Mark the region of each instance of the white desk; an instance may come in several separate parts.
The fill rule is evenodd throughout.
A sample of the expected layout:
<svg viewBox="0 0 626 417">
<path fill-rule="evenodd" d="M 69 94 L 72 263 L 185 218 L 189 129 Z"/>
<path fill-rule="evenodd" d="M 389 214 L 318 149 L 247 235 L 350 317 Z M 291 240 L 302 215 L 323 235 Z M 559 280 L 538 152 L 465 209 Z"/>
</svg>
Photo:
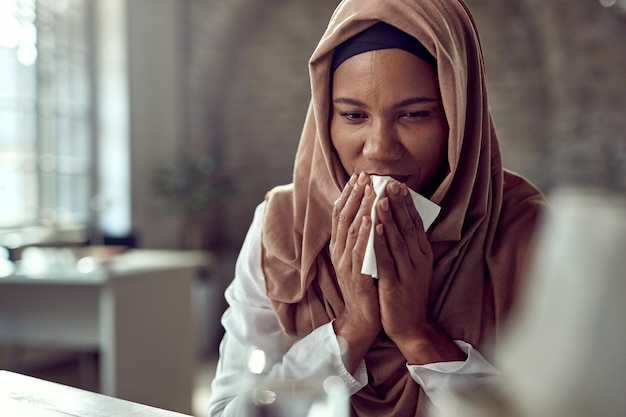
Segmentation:
<svg viewBox="0 0 626 417">
<path fill-rule="evenodd" d="M 8 417 L 146 417 L 185 417 L 185 415 L 103 395 L 6 371 L 0 371 L 0 415 Z"/>
<path fill-rule="evenodd" d="M 100 387 L 103 394 L 157 407 L 187 413 L 191 412 L 196 350 L 191 295 L 192 284 L 198 268 L 209 266 L 208 254 L 200 252 L 149 251 L 137 250 L 120 255 L 103 267 L 88 273 L 73 271 L 34 277 L 12 276 L 0 278 L 0 341 L 35 346 L 54 346 L 76 349 L 91 349 L 100 351 Z"/>
</svg>

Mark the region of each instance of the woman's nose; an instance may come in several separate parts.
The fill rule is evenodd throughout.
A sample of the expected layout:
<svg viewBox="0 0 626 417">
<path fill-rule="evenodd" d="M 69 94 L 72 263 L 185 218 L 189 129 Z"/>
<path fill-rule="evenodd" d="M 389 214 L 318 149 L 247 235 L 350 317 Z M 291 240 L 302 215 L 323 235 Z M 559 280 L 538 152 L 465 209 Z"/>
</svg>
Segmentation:
<svg viewBox="0 0 626 417">
<path fill-rule="evenodd" d="M 363 150 L 363 155 L 369 159 L 381 162 L 395 161 L 401 158 L 402 154 L 402 146 L 393 128 L 386 123 L 382 122 L 374 123 L 371 130 L 368 134 Z"/>
</svg>

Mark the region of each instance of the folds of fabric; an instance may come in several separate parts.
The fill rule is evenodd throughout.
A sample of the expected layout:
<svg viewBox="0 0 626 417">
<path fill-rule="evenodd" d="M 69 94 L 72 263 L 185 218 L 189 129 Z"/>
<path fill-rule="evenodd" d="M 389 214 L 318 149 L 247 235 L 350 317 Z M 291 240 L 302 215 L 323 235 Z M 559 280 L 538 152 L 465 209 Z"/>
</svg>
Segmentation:
<svg viewBox="0 0 626 417">
<path fill-rule="evenodd" d="M 318 326 L 335 318 L 344 308 L 328 249 L 331 231 L 332 208 L 350 174 L 345 172 L 332 147 L 329 130 L 331 64 L 334 48 L 348 38 L 379 21 L 386 22 L 417 38 L 437 60 L 437 70 L 443 104 L 449 128 L 448 151 L 449 172 L 430 199 L 442 207 L 441 213 L 428 232 L 434 255 L 434 274 L 429 306 L 432 317 L 451 338 L 464 340 L 489 352 L 497 337 L 498 326 L 512 305 L 523 271 L 520 267 L 524 262 L 535 224 L 544 203 L 542 194 L 522 178 L 503 169 L 496 134 L 488 107 L 482 51 L 475 24 L 465 4 L 460 0 L 345 0 L 340 3 L 309 62 L 312 96 L 296 157 L 292 184 L 278 187 L 268 193 L 262 240 L 262 263 L 268 293 L 286 335 L 297 338 L 305 336 Z M 352 398 L 353 413 L 360 416 L 417 415 L 423 405 L 419 403 L 419 386 L 409 377 L 404 359 L 392 342 L 381 337 L 365 357 L 371 383 Z"/>
</svg>

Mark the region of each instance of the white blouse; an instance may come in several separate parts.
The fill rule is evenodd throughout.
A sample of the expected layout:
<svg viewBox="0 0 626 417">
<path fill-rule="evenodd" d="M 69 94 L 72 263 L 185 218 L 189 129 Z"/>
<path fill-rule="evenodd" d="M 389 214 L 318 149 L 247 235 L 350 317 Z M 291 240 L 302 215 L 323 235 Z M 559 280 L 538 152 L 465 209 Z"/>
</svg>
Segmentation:
<svg viewBox="0 0 626 417">
<path fill-rule="evenodd" d="M 265 202 L 256 207 L 252 223 L 241 249 L 235 268 L 235 278 L 224 293 L 229 306 L 221 318 L 225 333 L 219 348 L 220 354 L 215 378 L 212 382 L 209 415 L 222 417 L 245 416 L 245 402 L 235 400 L 242 394 L 244 377 L 247 372 L 248 355 L 251 349 L 259 349 L 266 353 L 266 363 L 263 378 L 267 385 L 292 380 L 305 380 L 323 374 L 340 376 L 351 396 L 366 385 L 368 381 L 366 365 L 363 360 L 354 374 L 349 373 L 342 362 L 339 345 L 333 329 L 332 322 L 321 326 L 289 347 L 285 348 L 285 340 L 265 289 L 264 277 L 261 267 L 261 232 Z M 436 407 L 440 398 L 461 385 L 478 382 L 498 384 L 502 375 L 496 368 L 486 361 L 480 353 L 470 345 L 462 341 L 454 341 L 468 355 L 465 361 L 442 362 L 419 366 L 406 364 L 409 373 Z"/>
</svg>

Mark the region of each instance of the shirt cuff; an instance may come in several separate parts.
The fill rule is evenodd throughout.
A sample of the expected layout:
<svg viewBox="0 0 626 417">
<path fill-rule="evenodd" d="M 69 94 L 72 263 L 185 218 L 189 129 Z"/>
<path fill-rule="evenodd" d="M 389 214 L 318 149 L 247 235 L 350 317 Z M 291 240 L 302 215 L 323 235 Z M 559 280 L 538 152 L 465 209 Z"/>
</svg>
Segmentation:
<svg viewBox="0 0 626 417">
<path fill-rule="evenodd" d="M 440 362 L 423 365 L 406 365 L 412 378 L 418 383 L 435 406 L 439 403 L 441 398 L 468 387 L 474 387 L 478 384 L 495 385 L 502 383 L 502 376 L 500 371 L 492 365 L 470 344 L 460 340 L 455 340 L 456 345 L 468 356 L 465 361 Z"/>
<path fill-rule="evenodd" d="M 341 345 L 337 336 L 334 331 L 333 321 L 322 326 L 326 328 L 324 331 L 326 340 L 330 350 L 333 355 L 335 363 L 335 368 L 339 377 L 343 380 L 350 396 L 354 394 L 367 385 L 368 381 L 367 371 L 365 361 L 362 359 L 353 375 L 346 368 L 341 357 L 344 349 Z"/>
</svg>

